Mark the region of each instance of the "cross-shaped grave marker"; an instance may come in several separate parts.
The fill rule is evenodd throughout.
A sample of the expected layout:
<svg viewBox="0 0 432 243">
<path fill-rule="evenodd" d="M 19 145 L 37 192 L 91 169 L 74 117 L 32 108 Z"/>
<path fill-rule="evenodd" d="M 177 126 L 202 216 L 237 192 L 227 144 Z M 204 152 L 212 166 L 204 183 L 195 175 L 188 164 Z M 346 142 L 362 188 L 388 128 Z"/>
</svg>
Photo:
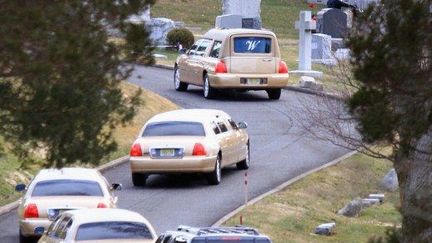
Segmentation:
<svg viewBox="0 0 432 243">
<path fill-rule="evenodd" d="M 311 70 L 311 57 L 312 35 L 312 30 L 316 30 L 316 23 L 311 17 L 311 11 L 300 11 L 300 20 L 295 22 L 295 28 L 299 30 L 299 65 L 298 70 L 291 71 L 290 73 L 297 75 L 304 76 L 321 77 L 323 72 L 315 71 Z"/>
</svg>

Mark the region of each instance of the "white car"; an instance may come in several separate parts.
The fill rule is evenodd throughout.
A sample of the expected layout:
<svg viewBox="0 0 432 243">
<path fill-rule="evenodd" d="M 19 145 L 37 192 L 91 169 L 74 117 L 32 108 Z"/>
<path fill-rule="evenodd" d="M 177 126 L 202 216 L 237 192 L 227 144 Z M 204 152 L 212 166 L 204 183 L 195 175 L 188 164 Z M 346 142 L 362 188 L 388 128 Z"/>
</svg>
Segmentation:
<svg viewBox="0 0 432 243">
<path fill-rule="evenodd" d="M 130 153 L 130 163 L 133 185 L 138 186 L 144 186 L 148 176 L 152 174 L 191 173 L 206 173 L 209 184 L 216 185 L 221 182 L 221 168 L 236 164 L 238 169 L 244 170 L 249 168 L 250 157 L 249 144 L 249 137 L 246 129 L 248 125 L 244 122 L 236 124 L 228 114 L 220 110 L 204 109 L 182 109 L 159 114 L 153 117 L 146 123 L 132 146 Z"/>
<path fill-rule="evenodd" d="M 108 208 L 104 209 L 87 209 L 67 211 L 59 216 L 50 226 L 40 239 L 38 243 L 73 243 L 77 242 L 120 243 L 153 243 L 156 239 L 156 234 L 151 224 L 142 216 L 138 213 L 122 209 L 113 209 Z"/>
<path fill-rule="evenodd" d="M 79 168 L 65 168 L 61 169 L 43 169 L 38 173 L 27 187 L 23 183 L 16 186 L 17 191 L 27 190 L 20 201 L 18 210 L 20 242 L 28 242 L 34 237 L 40 236 L 47 228 L 50 224 L 60 213 L 68 210 L 88 208 L 115 208 L 118 200 L 116 196 L 112 194 L 112 190 L 121 189 L 121 184 L 115 184 L 109 185 L 106 179 L 100 172 L 95 169 Z"/>
</svg>

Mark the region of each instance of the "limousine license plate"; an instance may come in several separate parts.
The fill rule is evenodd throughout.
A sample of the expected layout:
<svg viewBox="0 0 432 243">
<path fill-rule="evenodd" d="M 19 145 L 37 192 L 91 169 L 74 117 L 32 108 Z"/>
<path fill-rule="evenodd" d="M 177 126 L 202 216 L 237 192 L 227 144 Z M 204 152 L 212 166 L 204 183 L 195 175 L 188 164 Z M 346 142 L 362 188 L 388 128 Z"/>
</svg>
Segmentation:
<svg viewBox="0 0 432 243">
<path fill-rule="evenodd" d="M 160 149 L 160 153 L 159 153 L 161 157 L 174 157 L 175 155 L 175 149 Z"/>
<path fill-rule="evenodd" d="M 248 78 L 247 81 L 247 83 L 253 85 L 257 85 L 261 83 L 261 79 L 259 78 Z"/>
</svg>

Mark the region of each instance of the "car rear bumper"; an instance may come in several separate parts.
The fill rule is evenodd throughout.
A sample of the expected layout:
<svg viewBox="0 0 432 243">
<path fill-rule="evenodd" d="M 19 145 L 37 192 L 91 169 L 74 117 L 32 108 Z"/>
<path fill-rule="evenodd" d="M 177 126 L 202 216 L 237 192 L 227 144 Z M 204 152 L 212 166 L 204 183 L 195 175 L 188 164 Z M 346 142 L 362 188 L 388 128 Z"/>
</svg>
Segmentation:
<svg viewBox="0 0 432 243">
<path fill-rule="evenodd" d="M 287 86 L 288 82 L 289 74 L 246 74 L 220 73 L 218 74 L 208 74 L 211 87 L 218 88 L 226 88 L 247 89 L 262 90 L 276 88 L 282 88 Z M 256 79 L 264 79 L 267 81 L 260 84 L 254 84 L 242 83 L 240 79 L 249 79 L 247 78 Z"/>
<path fill-rule="evenodd" d="M 46 231 L 52 222 L 46 218 L 31 218 L 29 219 L 23 219 L 19 221 L 19 225 L 21 232 L 22 235 L 27 236 L 38 236 L 42 235 L 43 232 L 35 233 L 35 229 L 41 227 L 43 227 Z"/>
<path fill-rule="evenodd" d="M 130 163 L 131 171 L 134 173 L 152 173 L 156 174 L 171 173 L 182 173 L 205 172 L 210 172 L 214 170 L 216 159 L 217 156 L 203 157 L 205 156 L 186 156 L 182 158 L 168 159 L 154 159 L 148 156 L 144 156 L 142 157 L 130 157 Z"/>
</svg>

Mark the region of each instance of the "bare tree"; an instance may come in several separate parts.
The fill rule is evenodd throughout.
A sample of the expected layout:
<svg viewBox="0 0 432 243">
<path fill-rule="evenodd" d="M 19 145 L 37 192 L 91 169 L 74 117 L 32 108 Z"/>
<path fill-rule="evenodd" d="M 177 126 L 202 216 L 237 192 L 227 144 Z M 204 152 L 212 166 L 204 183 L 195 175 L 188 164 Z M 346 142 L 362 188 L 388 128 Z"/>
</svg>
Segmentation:
<svg viewBox="0 0 432 243">
<path fill-rule="evenodd" d="M 357 150 L 377 158 L 385 158 L 391 160 L 398 175 L 401 201 L 402 227 L 402 242 L 432 242 L 432 29 L 431 0 L 385 0 L 379 5 L 371 7 L 356 17 L 353 30 L 347 42 L 352 56 L 350 63 L 341 63 L 334 75 L 339 83 L 338 100 L 324 96 L 317 98 L 316 103 L 306 102 L 302 114 L 297 114 L 303 127 L 316 137 L 328 140 L 340 146 Z M 391 145 L 392 154 L 385 153 L 379 149 Z"/>
</svg>

